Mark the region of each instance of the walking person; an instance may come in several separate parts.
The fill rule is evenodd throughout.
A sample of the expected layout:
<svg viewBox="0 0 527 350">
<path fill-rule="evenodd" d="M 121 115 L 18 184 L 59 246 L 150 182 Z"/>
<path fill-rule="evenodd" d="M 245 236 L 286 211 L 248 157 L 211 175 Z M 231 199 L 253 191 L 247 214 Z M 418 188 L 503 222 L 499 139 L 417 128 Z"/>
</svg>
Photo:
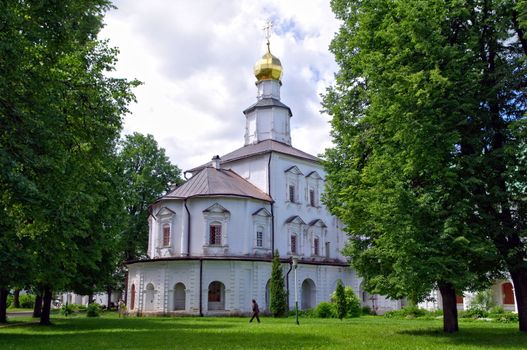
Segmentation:
<svg viewBox="0 0 527 350">
<path fill-rule="evenodd" d="M 253 314 L 249 322 L 251 323 L 252 322 L 255 317 L 257 321 L 259 323 L 260 323 L 259 314 L 259 307 L 255 299 L 253 299 L 252 302 L 252 308 Z"/>
</svg>

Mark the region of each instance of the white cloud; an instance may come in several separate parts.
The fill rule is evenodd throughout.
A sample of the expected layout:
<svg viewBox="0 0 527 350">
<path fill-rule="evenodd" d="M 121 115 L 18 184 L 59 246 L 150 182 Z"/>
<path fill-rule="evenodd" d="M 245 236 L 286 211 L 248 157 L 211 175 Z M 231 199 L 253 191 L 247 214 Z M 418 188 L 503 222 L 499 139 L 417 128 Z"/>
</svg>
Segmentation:
<svg viewBox="0 0 527 350">
<path fill-rule="evenodd" d="M 110 39 L 110 44 L 121 49 L 115 75 L 142 80 L 144 84 L 135 90 L 138 102 L 130 107 L 132 113 L 125 118 L 124 133 L 139 132 L 153 134 L 160 146 L 165 148 L 172 162 L 185 170 L 208 161 L 215 154 L 225 154 L 243 145 L 245 119 L 242 111 L 256 101 L 256 90 L 252 66 L 265 51 L 265 41 L 262 26 L 267 18 L 273 18 L 274 33 L 271 39 L 271 50 L 282 62 L 284 70 L 281 100 L 293 110 L 293 117 L 291 121 L 293 146 L 312 154 L 318 154 L 330 145 L 328 116 L 320 114 L 320 95 L 332 81 L 336 65 L 327 48 L 338 26 L 327 1 L 268 1 L 264 3 L 250 0 L 216 1 L 127 0 L 114 2 L 118 9 L 110 11 L 105 18 L 106 26 L 100 37 Z"/>
</svg>

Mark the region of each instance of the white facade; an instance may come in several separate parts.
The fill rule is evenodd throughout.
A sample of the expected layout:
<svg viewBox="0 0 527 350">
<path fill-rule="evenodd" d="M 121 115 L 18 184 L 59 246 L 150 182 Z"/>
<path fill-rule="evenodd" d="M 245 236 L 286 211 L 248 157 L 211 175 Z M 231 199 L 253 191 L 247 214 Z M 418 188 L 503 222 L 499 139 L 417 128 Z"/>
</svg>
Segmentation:
<svg viewBox="0 0 527 350">
<path fill-rule="evenodd" d="M 243 111 L 246 117 L 245 146 L 224 156 L 220 162 L 217 158 L 209 165 L 196 168 L 190 171 L 194 175 L 187 182 L 152 205 L 152 215 L 149 219 L 149 259 L 129 263 L 127 305 L 131 314 L 162 314 L 181 313 L 198 315 L 250 313 L 252 299 L 256 299 L 263 311 L 268 308 L 272 252 L 279 251 L 289 296 L 289 307 L 294 307 L 296 285 L 300 309 L 312 308 L 322 301 L 328 301 L 340 278 L 345 285 L 352 286 L 360 297 L 360 281 L 341 252 L 346 242 L 346 237 L 338 220 L 330 214 L 321 202 L 325 173 L 319 159 L 291 147 L 290 124 L 291 110 L 280 101 L 280 81 L 276 78 L 258 80 L 258 90 L 257 103 Z M 292 256 L 299 257 L 296 282 L 292 268 Z M 385 301 L 381 307 L 389 309 L 399 306 L 396 301 Z M 273 76 L 277 60 L 266 72 Z"/>
</svg>

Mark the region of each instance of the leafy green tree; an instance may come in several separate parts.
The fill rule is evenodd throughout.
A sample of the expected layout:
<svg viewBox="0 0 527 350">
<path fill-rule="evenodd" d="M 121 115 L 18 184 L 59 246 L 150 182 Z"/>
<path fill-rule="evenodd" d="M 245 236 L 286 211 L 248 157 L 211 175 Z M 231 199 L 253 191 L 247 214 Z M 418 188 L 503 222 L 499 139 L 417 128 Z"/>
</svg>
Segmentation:
<svg viewBox="0 0 527 350">
<path fill-rule="evenodd" d="M 346 315 L 348 310 L 347 309 L 347 302 L 344 287 L 342 281 L 339 279 L 336 287 L 334 301 L 336 305 L 336 310 L 337 316 L 341 321 Z"/>
<path fill-rule="evenodd" d="M 270 284 L 270 310 L 274 317 L 282 317 L 286 315 L 288 309 L 287 302 L 287 297 L 286 292 L 284 286 L 284 280 L 283 273 L 278 250 L 276 250 L 273 257 L 272 264 L 272 268 Z"/>
<path fill-rule="evenodd" d="M 526 229 L 521 215 L 514 215 L 510 209 L 525 213 L 525 197 L 509 188 L 527 183 L 521 169 L 524 160 L 520 155 L 525 144 L 525 95 L 520 88 L 525 85 L 525 36 L 514 25 L 514 2 L 475 1 L 471 3 L 435 1 L 382 1 L 361 2 L 334 0 L 331 6 L 343 25 L 330 47 L 340 67 L 335 87 L 329 89 L 324 99 L 325 108 L 332 116 L 334 148 L 326 152 L 327 180 L 326 202 L 332 212 L 343 220 L 351 237 L 347 252 L 354 266 L 364 278 L 366 289 L 395 298 L 406 296 L 413 302 L 421 300 L 435 287 L 442 293 L 445 332 L 458 331 L 455 291 L 482 289 L 506 267 L 513 277 L 517 275 L 517 297 L 525 298 L 525 247 L 521 239 Z M 518 301 L 520 314 L 524 302 Z M 520 329 L 526 330 L 520 319 Z"/>
<path fill-rule="evenodd" d="M 36 2 L 4 1 L 2 11 L 2 31 L 0 35 L 0 114 L 2 127 L 0 131 L 0 187 L 5 195 L 2 199 L 2 215 L 16 219 L 12 237 L 23 237 L 31 240 L 26 250 L 32 258 L 30 265 L 34 271 L 33 284 L 43 288 L 43 307 L 40 324 L 48 324 L 52 292 L 67 286 L 81 261 L 81 240 L 93 233 L 93 217 L 106 198 L 101 194 L 99 182 L 108 170 L 104 165 L 112 153 L 121 128 L 122 117 L 133 98 L 130 89 L 137 83 L 106 76 L 115 62 L 116 50 L 97 40 L 97 34 L 102 26 L 102 15 L 111 6 L 108 0 L 95 0 L 59 2 L 49 0 Z M 88 254 L 82 258 L 91 259 L 92 255 Z"/>
<path fill-rule="evenodd" d="M 124 203 L 128 217 L 122 236 L 122 241 L 124 253 L 124 260 L 131 260 L 146 256 L 148 241 L 148 226 L 149 206 L 158 198 L 165 193 L 174 185 L 179 185 L 183 182 L 180 169 L 169 161 L 164 149 L 160 148 L 152 135 L 143 135 L 139 133 L 135 133 L 126 136 L 120 143 L 119 162 L 119 171 L 123 178 L 123 193 Z"/>
</svg>

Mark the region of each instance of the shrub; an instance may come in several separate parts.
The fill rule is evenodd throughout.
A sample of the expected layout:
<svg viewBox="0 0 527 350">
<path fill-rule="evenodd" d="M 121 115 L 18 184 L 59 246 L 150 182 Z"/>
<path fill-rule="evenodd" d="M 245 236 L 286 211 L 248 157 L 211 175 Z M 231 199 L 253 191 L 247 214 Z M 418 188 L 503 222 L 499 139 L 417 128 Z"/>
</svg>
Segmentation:
<svg viewBox="0 0 527 350">
<path fill-rule="evenodd" d="M 361 309 L 362 316 L 363 315 L 372 315 L 372 310 L 370 306 L 363 306 Z"/>
<path fill-rule="evenodd" d="M 67 317 L 75 312 L 75 308 L 74 304 L 70 304 L 66 303 L 67 304 L 63 304 L 61 308 L 61 314 L 62 314 Z"/>
<path fill-rule="evenodd" d="M 13 295 L 8 295 L 6 303 L 6 307 L 8 308 L 11 307 L 13 300 L 14 296 L 13 298 Z"/>
<path fill-rule="evenodd" d="M 344 287 L 344 291 L 346 303 L 346 308 L 347 310 L 346 317 L 360 317 L 362 313 L 362 309 L 360 301 L 356 295 L 351 287 Z M 335 303 L 337 299 L 336 292 L 332 292 L 331 299 Z"/>
<path fill-rule="evenodd" d="M 319 318 L 331 318 L 336 316 L 336 312 L 334 304 L 327 302 L 323 302 L 319 303 L 315 309 L 315 316 Z"/>
<path fill-rule="evenodd" d="M 341 280 L 339 279 L 337 283 L 337 286 L 334 294 L 335 298 L 335 304 L 337 317 L 342 320 L 346 315 L 348 311 L 347 308 L 347 303 L 344 286 L 343 285 Z"/>
<path fill-rule="evenodd" d="M 20 306 L 22 308 L 30 308 L 30 309 L 34 308 L 35 302 L 35 295 L 31 294 L 22 294 L 19 296 Z"/>
<path fill-rule="evenodd" d="M 395 310 L 384 313 L 384 317 L 389 318 L 414 318 L 426 316 L 431 315 L 431 313 L 424 309 L 419 308 L 416 306 L 407 306 L 399 310 Z"/>
<path fill-rule="evenodd" d="M 495 318 L 495 316 L 498 316 L 504 314 L 506 311 L 502 308 L 504 307 L 498 306 L 493 306 L 489 311 L 489 317 Z"/>
<path fill-rule="evenodd" d="M 478 292 L 474 297 L 474 298 L 471 303 L 470 308 L 484 310 L 484 311 L 488 311 L 496 305 L 493 298 L 493 294 L 492 290 L 488 289 L 488 290 Z"/>
<path fill-rule="evenodd" d="M 92 303 L 88 305 L 86 311 L 86 316 L 89 317 L 96 317 L 100 316 L 101 310 L 101 305 L 100 305 L 96 303 Z"/>
<path fill-rule="evenodd" d="M 288 309 L 287 302 L 287 297 L 284 286 L 284 280 L 282 270 L 282 266 L 280 262 L 279 252 L 276 250 L 273 257 L 272 264 L 272 268 L 270 288 L 270 310 L 274 317 L 282 317 L 286 315 Z"/>
<path fill-rule="evenodd" d="M 487 318 L 489 313 L 487 311 L 477 307 L 472 307 L 467 310 L 463 312 L 458 314 L 459 317 L 464 318 Z"/>
<path fill-rule="evenodd" d="M 518 314 L 511 312 L 503 312 L 503 313 L 498 315 L 495 317 L 493 317 L 495 321 L 505 323 L 514 323 L 519 322 L 518 315 Z"/>
</svg>

